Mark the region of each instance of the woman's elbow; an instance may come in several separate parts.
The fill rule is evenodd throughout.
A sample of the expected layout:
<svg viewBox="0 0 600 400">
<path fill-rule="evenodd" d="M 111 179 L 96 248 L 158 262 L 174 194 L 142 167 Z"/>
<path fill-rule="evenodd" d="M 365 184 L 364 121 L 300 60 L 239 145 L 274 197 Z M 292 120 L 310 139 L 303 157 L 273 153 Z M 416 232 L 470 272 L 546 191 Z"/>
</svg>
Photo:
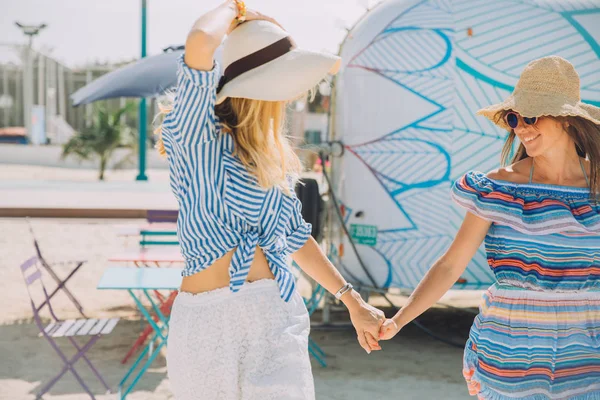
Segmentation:
<svg viewBox="0 0 600 400">
<path fill-rule="evenodd" d="M 294 251 L 290 253 L 292 260 L 298 262 L 298 259 L 308 255 L 308 256 L 318 254 L 320 253 L 320 247 L 316 243 L 312 237 L 309 237 L 305 243 L 300 247 L 299 247 Z"/>
<path fill-rule="evenodd" d="M 214 64 L 213 57 L 215 50 L 218 44 L 215 45 L 216 40 L 209 34 L 201 30 L 193 30 L 188 36 L 185 47 L 185 53 L 184 60 L 187 66 L 193 69 L 204 71 L 210 71 L 213 67 Z"/>
<path fill-rule="evenodd" d="M 209 33 L 201 29 L 194 29 L 189 32 L 187 37 L 185 46 L 186 52 L 191 52 L 195 54 L 208 54 L 212 55 L 216 49 L 220 44 L 220 40 Z"/>
<path fill-rule="evenodd" d="M 465 270 L 468 264 L 461 260 L 460 257 L 452 257 L 452 255 L 447 252 L 438 259 L 434 265 L 436 269 L 444 272 L 450 275 L 458 275 L 462 274 Z"/>
</svg>

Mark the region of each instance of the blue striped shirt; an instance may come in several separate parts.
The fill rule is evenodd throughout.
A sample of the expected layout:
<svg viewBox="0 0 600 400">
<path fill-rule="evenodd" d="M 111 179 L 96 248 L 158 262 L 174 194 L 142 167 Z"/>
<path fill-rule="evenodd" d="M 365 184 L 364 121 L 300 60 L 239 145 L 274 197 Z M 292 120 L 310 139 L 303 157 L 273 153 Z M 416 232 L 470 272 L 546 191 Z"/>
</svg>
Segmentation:
<svg viewBox="0 0 600 400">
<path fill-rule="evenodd" d="M 220 77 L 218 63 L 209 71 L 200 71 L 187 67 L 182 56 L 178 61 L 178 79 L 172 112 L 167 114 L 163 123 L 162 135 L 170 170 L 170 185 L 179 205 L 179 212 L 177 233 L 185 263 L 183 275 L 188 276 L 207 268 L 228 252 L 236 248 L 229 269 L 231 291 L 237 292 L 246 280 L 257 245 L 261 248 L 280 288 L 281 296 L 286 302 L 290 299 L 295 287 L 295 279 L 288 267 L 287 257 L 302 247 L 311 234 L 311 225 L 304 221 L 301 214 L 301 204 L 291 189 L 291 195 L 286 195 L 278 188 L 264 189 L 259 187 L 256 179 L 234 154 L 234 140 L 231 135 L 221 130 L 218 118 L 214 111 L 217 85 Z"/>
</svg>

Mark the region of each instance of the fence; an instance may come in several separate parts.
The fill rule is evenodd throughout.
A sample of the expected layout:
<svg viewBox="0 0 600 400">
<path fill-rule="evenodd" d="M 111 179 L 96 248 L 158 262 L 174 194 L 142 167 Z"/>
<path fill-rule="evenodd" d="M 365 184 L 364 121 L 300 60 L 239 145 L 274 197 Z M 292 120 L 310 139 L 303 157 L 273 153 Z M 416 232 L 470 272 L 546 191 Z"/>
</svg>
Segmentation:
<svg viewBox="0 0 600 400">
<path fill-rule="evenodd" d="M 93 115 L 93 105 L 73 107 L 70 102 L 69 96 L 77 90 L 102 75 L 126 63 L 114 64 L 100 64 L 90 65 L 80 68 L 71 68 L 51 57 L 40 52 L 32 50 L 33 84 L 33 95 L 32 104 L 44 106 L 45 133 L 50 142 L 63 143 L 73 131 L 79 131 L 89 124 Z M 27 47 L 16 45 L 0 45 L 0 52 L 13 53 L 10 61 L 0 61 L 0 128 L 25 126 L 24 121 L 24 65 L 22 61 Z M 138 124 L 137 107 L 133 107 L 131 112 L 124 116 L 124 123 L 137 130 Z M 125 105 L 127 101 L 137 101 L 122 99 L 103 100 L 109 110 L 115 110 Z M 152 98 L 147 103 L 149 108 L 147 124 L 149 132 L 156 105 Z"/>
</svg>

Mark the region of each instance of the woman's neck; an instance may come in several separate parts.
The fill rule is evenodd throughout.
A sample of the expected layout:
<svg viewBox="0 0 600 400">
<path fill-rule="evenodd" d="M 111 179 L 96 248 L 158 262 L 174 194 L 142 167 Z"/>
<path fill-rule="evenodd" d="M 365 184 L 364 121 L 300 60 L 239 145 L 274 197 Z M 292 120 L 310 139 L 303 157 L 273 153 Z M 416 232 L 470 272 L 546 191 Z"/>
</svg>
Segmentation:
<svg viewBox="0 0 600 400">
<path fill-rule="evenodd" d="M 582 178 L 582 173 L 579 155 L 578 155 L 574 144 L 571 146 L 566 146 L 561 149 L 550 151 L 546 154 L 534 157 L 532 159 L 534 171 L 534 180 L 538 182 L 568 186 L 578 181 Z"/>
</svg>

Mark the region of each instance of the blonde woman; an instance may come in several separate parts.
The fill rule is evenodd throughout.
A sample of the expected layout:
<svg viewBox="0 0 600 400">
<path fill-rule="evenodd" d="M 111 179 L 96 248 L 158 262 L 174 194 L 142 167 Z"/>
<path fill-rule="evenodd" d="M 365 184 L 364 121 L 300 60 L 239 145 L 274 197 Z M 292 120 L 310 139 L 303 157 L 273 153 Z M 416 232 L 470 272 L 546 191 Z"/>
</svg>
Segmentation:
<svg viewBox="0 0 600 400">
<path fill-rule="evenodd" d="M 472 171 L 457 180 L 451 190 L 454 200 L 468 211 L 455 240 L 447 251 L 433 266 L 411 296 L 406 306 L 382 326 L 381 339 L 390 339 L 404 326 L 434 304 L 459 278 L 484 240 L 488 262 L 497 279 L 485 294 L 465 348 L 463 372 L 471 394 L 487 400 L 541 399 L 600 400 L 600 108 L 580 102 L 579 76 L 569 62 L 555 55 L 533 61 L 525 67 L 513 93 L 502 103 L 491 106 L 478 112 L 510 132 L 503 151 L 503 164 L 507 164 L 516 137 L 519 145 L 510 165 L 487 174 Z"/>
<path fill-rule="evenodd" d="M 171 314 L 167 362 L 169 379 L 176 399 L 245 400 L 314 399 L 314 387 L 308 353 L 309 318 L 303 300 L 295 289 L 294 277 L 287 264 L 288 255 L 306 272 L 347 306 L 361 346 L 368 352 L 380 349 L 376 339 L 384 319 L 383 313 L 365 303 L 337 271 L 310 236 L 311 226 L 301 218 L 301 206 L 293 191 L 300 169 L 300 162 L 284 135 L 285 103 L 305 93 L 339 65 L 338 57 L 298 49 L 288 34 L 275 21 L 245 7 L 242 1 L 227 1 L 197 20 L 187 38 L 184 57 L 180 58 L 178 84 L 173 103 L 165 116 L 160 133 L 159 150 L 167 156 L 170 168 L 171 188 L 179 204 L 178 237 L 185 260 L 184 277 Z M 224 48 L 222 77 L 212 55 L 227 33 Z"/>
</svg>

